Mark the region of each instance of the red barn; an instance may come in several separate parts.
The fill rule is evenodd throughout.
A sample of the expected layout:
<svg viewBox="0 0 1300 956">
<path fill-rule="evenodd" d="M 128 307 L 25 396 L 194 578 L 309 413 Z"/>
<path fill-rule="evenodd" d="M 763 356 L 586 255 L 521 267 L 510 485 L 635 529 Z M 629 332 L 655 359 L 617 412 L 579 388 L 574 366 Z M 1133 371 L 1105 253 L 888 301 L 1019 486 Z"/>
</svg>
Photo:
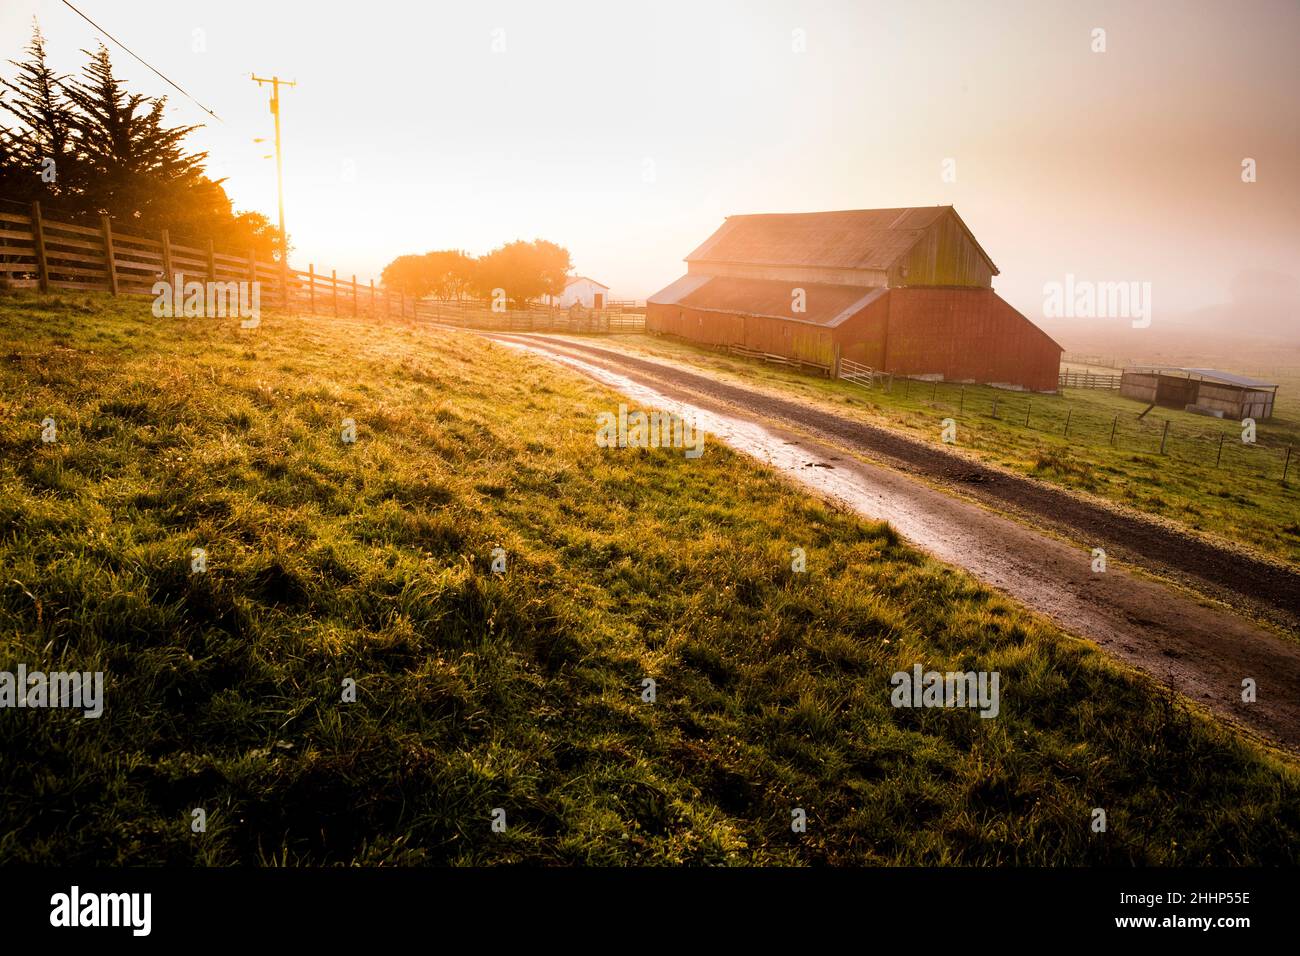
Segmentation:
<svg viewBox="0 0 1300 956">
<path fill-rule="evenodd" d="M 737 346 L 836 371 L 844 358 L 890 373 L 1054 391 L 1058 382 L 1061 346 L 992 291 L 992 278 L 999 271 L 951 206 L 794 214 L 733 215 L 687 259 L 688 273 L 647 300 L 647 329 L 717 346 Z"/>
</svg>

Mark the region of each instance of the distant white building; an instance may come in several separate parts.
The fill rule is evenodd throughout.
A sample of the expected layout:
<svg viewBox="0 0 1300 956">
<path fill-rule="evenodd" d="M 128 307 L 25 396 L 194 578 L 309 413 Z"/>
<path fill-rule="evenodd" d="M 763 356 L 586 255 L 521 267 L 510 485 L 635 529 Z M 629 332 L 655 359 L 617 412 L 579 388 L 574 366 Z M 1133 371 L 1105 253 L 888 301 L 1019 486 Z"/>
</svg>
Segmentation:
<svg viewBox="0 0 1300 956">
<path fill-rule="evenodd" d="M 576 304 L 588 309 L 602 309 L 607 307 L 609 287 L 584 276 L 568 277 L 562 294 L 554 297 L 546 296 L 547 302 L 564 309 Z"/>
</svg>

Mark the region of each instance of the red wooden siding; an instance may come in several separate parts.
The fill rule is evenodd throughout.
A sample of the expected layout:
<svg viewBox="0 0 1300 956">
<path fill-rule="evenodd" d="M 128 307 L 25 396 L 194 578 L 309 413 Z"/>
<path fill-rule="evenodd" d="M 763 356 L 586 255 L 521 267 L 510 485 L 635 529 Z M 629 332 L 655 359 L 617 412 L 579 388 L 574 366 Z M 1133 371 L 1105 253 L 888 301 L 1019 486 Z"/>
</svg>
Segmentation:
<svg viewBox="0 0 1300 956">
<path fill-rule="evenodd" d="M 989 289 L 891 289 L 888 326 L 884 368 L 896 374 L 941 374 L 948 380 L 1011 384 L 1042 391 L 1054 391 L 1058 384 L 1061 348 L 1055 341 Z"/>
<path fill-rule="evenodd" d="M 1008 384 L 1041 391 L 1055 391 L 1058 382 L 1061 347 L 990 289 L 926 288 L 898 288 L 887 292 L 836 326 L 825 327 L 782 319 L 654 303 L 648 304 L 646 329 L 714 346 L 736 345 L 822 366 L 832 366 L 837 345 L 841 357 L 900 375 L 940 374 L 945 380 Z"/>
</svg>

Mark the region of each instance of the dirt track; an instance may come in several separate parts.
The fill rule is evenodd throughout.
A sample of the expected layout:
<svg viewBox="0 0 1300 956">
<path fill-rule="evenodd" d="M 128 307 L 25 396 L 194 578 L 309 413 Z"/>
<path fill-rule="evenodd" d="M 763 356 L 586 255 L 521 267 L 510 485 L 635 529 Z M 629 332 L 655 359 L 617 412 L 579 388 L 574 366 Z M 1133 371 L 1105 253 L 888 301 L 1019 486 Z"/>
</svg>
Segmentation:
<svg viewBox="0 0 1300 956">
<path fill-rule="evenodd" d="M 1129 573 L 1119 565 L 1136 566 L 1191 586 L 1225 603 L 1252 610 L 1291 630 L 1300 618 L 1300 576 L 1289 569 L 1218 549 L 1200 538 L 1043 484 L 991 468 L 879 427 L 847 420 L 830 412 L 672 366 L 569 340 L 536 335 L 492 335 L 495 339 L 545 355 L 646 401 L 662 398 L 685 404 L 710 417 L 706 427 L 719 438 L 870 517 L 890 521 L 902 535 L 944 561 L 967 569 L 983 580 L 1222 715 L 1291 750 L 1300 751 L 1300 646 L 1183 588 Z M 1110 566 L 1104 575 L 1092 572 L 1090 548 L 1105 548 Z M 1258 682 L 1258 702 L 1241 703 L 1241 681 L 1248 676 Z"/>
</svg>

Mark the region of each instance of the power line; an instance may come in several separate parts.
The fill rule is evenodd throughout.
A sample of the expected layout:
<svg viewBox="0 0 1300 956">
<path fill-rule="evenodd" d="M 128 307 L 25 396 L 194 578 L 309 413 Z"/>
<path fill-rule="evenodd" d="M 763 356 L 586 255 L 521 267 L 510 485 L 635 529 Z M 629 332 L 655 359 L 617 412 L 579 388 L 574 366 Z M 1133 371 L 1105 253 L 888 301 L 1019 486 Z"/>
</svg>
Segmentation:
<svg viewBox="0 0 1300 956">
<path fill-rule="evenodd" d="M 181 93 L 219 122 L 225 123 L 215 112 L 205 106 L 186 90 L 150 64 L 103 28 L 67 0 L 62 0 L 63 3 L 85 20 L 106 37 Z"/>
</svg>

